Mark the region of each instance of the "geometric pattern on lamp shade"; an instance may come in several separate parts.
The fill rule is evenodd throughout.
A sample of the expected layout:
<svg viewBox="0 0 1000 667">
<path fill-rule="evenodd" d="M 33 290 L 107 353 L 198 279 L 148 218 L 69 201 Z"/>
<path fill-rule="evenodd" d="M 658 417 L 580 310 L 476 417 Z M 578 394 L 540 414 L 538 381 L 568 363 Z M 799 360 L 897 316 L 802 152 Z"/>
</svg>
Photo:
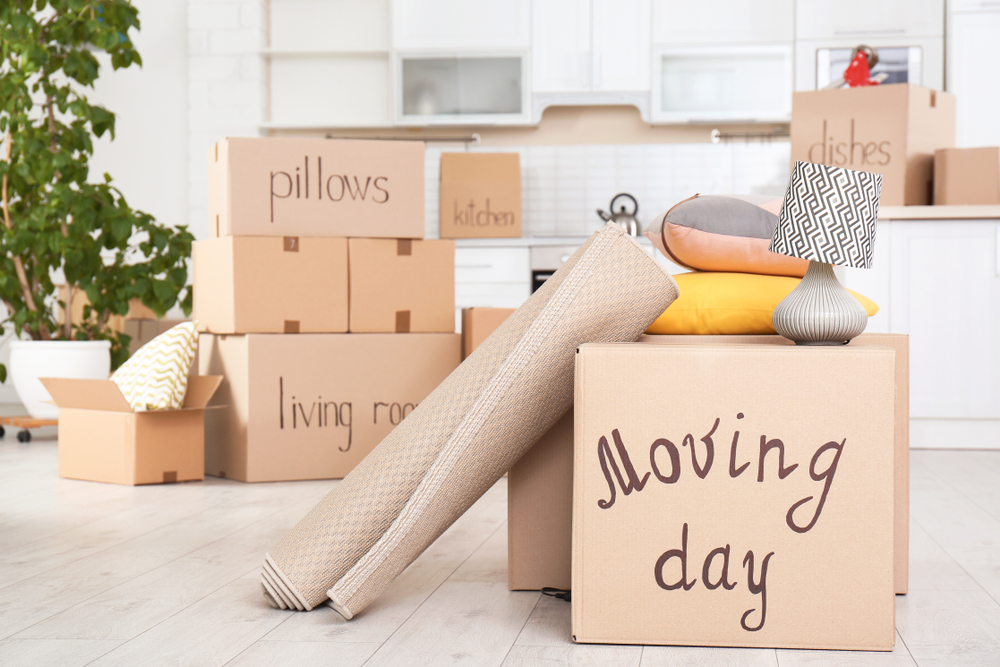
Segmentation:
<svg viewBox="0 0 1000 667">
<path fill-rule="evenodd" d="M 882 178 L 880 174 L 869 173 L 825 165 L 796 161 L 793 167 L 782 207 L 769 249 L 776 253 L 826 263 L 866 269 L 871 268 Z"/>
</svg>

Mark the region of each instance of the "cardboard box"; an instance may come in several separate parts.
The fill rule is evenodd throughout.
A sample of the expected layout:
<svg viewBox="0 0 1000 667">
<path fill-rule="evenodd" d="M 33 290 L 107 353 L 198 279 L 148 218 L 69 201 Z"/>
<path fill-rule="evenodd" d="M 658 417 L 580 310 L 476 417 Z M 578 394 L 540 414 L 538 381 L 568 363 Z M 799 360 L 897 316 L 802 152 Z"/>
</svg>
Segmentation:
<svg viewBox="0 0 1000 667">
<path fill-rule="evenodd" d="M 453 333 L 455 328 L 455 242 L 451 240 L 365 239 L 351 238 L 349 242 L 350 290 L 350 307 L 349 330 L 353 332 L 375 333 L 440 332 Z"/>
<path fill-rule="evenodd" d="M 952 94 L 910 84 L 894 84 L 878 86 L 799 92 L 794 93 L 791 126 L 791 159 L 831 165 L 884 175 L 880 202 L 882 206 L 925 205 L 932 203 L 933 156 L 936 149 L 953 147 L 955 140 L 955 98 Z"/>
<path fill-rule="evenodd" d="M 111 330 L 119 332 L 124 331 L 125 320 L 132 319 L 156 319 L 155 313 L 141 302 L 138 298 L 130 299 L 128 311 L 124 318 L 118 315 L 112 315 L 108 320 L 108 325 Z M 75 289 L 71 305 L 72 314 L 70 319 L 75 326 L 83 323 L 83 313 L 86 305 L 90 305 L 89 299 L 83 290 Z M 57 285 L 57 298 L 65 305 L 68 294 L 66 284 Z M 58 310 L 58 321 L 61 326 L 65 323 L 65 310 L 60 306 Z M 92 313 L 91 319 L 96 322 L 96 318 Z"/>
<path fill-rule="evenodd" d="M 201 329 L 216 333 L 340 333 L 348 331 L 348 271 L 347 238 L 282 237 L 227 237 L 193 242 L 193 317 Z"/>
<path fill-rule="evenodd" d="M 445 153 L 441 154 L 440 184 L 439 231 L 441 238 L 516 238 L 522 235 L 521 185 L 519 153 Z"/>
<path fill-rule="evenodd" d="M 513 313 L 515 309 L 474 307 L 462 309 L 463 359 L 467 357 L 505 320 Z"/>
<path fill-rule="evenodd" d="M 508 472 L 508 590 L 540 590 L 547 587 L 567 590 L 571 588 L 574 435 L 574 412 L 571 408 Z"/>
<path fill-rule="evenodd" d="M 131 485 L 203 480 L 204 476 L 204 425 L 205 407 L 223 380 L 217 376 L 190 377 L 182 410 L 133 411 L 115 383 L 110 380 L 88 380 L 45 378 L 42 382 L 59 408 L 59 477 Z"/>
<path fill-rule="evenodd" d="M 893 514 L 894 352 L 893 348 L 747 345 L 654 345 L 628 343 L 582 345 L 576 356 L 574 503 L 573 508 L 572 633 L 577 642 L 891 651 L 894 645 Z"/>
<path fill-rule="evenodd" d="M 567 434 L 554 428 L 508 471 L 508 584 L 510 590 L 538 590 L 544 587 L 568 588 L 571 569 L 570 555 L 571 548 L 566 517 L 572 513 L 572 481 L 566 470 L 566 462 L 572 459 L 572 432 Z M 866 334 L 851 340 L 850 346 L 882 346 L 895 348 L 896 398 L 894 412 L 894 586 L 896 594 L 906 594 L 908 590 L 909 505 L 909 369 L 908 335 L 903 334 Z M 639 338 L 640 343 L 680 345 L 690 344 L 759 345 L 793 345 L 792 341 L 776 335 L 721 335 L 711 336 L 645 335 Z"/>
<path fill-rule="evenodd" d="M 934 205 L 1000 205 L 1000 147 L 984 147 L 982 148 L 953 148 L 936 150 L 934 156 Z"/>
<path fill-rule="evenodd" d="M 213 236 L 279 236 L 423 238 L 425 233 L 424 178 L 424 143 L 415 141 L 338 140 L 311 138 L 225 138 L 209 149 L 209 230 Z"/>
<path fill-rule="evenodd" d="M 165 319 L 124 319 L 122 332 L 131 337 L 129 345 L 129 356 L 134 355 L 136 351 L 155 338 L 186 320 L 175 320 Z"/>
<path fill-rule="evenodd" d="M 456 334 L 332 334 L 223 336 L 202 334 L 199 341 L 198 370 L 204 374 L 223 374 L 226 378 L 215 401 L 227 407 L 211 411 L 206 420 L 206 474 L 252 482 L 342 478 L 353 468 L 460 363 L 460 336 Z"/>
</svg>

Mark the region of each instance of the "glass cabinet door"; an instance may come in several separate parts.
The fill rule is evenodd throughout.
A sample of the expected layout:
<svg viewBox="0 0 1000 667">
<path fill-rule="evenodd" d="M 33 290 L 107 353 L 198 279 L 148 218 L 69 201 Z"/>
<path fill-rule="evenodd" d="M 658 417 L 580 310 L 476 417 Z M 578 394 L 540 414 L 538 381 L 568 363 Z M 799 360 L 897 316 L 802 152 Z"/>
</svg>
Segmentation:
<svg viewBox="0 0 1000 667">
<path fill-rule="evenodd" d="M 401 56 L 399 63 L 401 94 L 399 113 L 401 122 L 414 124 L 516 121 L 527 117 L 524 78 L 525 59 L 520 56 Z"/>
</svg>

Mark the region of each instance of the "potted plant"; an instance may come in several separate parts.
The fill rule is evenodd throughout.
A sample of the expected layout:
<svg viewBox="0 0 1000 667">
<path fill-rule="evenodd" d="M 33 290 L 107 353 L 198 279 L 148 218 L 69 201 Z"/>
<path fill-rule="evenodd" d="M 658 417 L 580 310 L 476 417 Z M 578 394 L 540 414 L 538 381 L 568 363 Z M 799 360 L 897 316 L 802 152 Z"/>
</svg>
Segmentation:
<svg viewBox="0 0 1000 667">
<path fill-rule="evenodd" d="M 131 299 L 138 299 L 160 316 L 180 301 L 186 313 L 190 313 L 191 291 L 187 285 L 187 264 L 193 238 L 183 225 L 173 228 L 158 224 L 151 215 L 131 208 L 108 174 L 94 179 L 87 169 L 95 138 L 114 133 L 115 115 L 101 106 L 89 103 L 84 93 L 97 79 L 101 67 L 95 53 L 106 53 L 114 70 L 142 64 L 129 35 L 139 29 L 138 11 L 126 0 L 8 0 L 0 5 L 0 174 L 2 190 L 2 228 L 0 232 L 0 298 L 19 337 L 30 337 L 30 342 L 12 344 L 11 375 L 20 396 L 35 417 L 37 411 L 52 413 L 53 407 L 31 402 L 27 380 L 18 376 L 28 368 L 27 356 L 68 378 L 87 371 L 72 368 L 63 355 L 92 357 L 90 375 L 104 375 L 127 359 L 129 337 L 108 326 L 112 315 L 126 315 Z M 72 322 L 73 300 L 86 295 L 83 322 Z M 63 299 L 56 298 L 56 281 L 67 284 Z M 57 307 L 67 314 L 59 324 Z M 24 347 L 41 349 L 24 355 Z"/>
</svg>

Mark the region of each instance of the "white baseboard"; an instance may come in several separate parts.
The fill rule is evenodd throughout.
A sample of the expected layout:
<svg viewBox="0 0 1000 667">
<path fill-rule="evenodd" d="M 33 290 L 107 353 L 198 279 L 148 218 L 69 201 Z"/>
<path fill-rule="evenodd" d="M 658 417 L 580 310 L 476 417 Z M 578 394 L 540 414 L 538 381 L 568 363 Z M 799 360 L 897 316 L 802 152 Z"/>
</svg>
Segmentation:
<svg viewBox="0 0 1000 667">
<path fill-rule="evenodd" d="M 967 419 L 910 419 L 910 449 L 959 449 L 1000 450 L 1000 420 L 982 419 L 971 420 Z"/>
</svg>

